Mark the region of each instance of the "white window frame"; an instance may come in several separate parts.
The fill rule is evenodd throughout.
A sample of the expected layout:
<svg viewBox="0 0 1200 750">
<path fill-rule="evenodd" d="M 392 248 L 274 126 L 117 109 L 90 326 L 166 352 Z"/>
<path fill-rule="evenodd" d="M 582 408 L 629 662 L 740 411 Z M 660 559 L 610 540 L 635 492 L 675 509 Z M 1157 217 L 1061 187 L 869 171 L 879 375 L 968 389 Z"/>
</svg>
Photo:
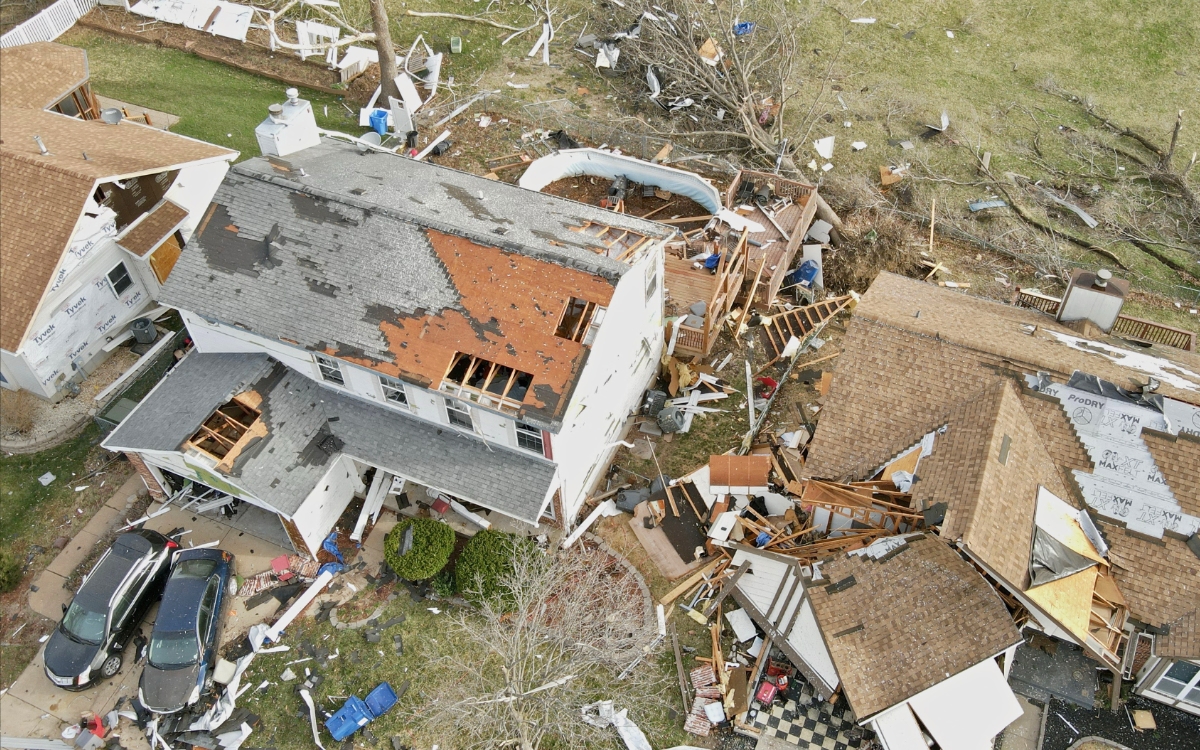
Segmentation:
<svg viewBox="0 0 1200 750">
<path fill-rule="evenodd" d="M 518 448 L 545 457 L 545 441 L 541 429 L 516 420 L 513 422 L 516 436 L 516 444 Z M 536 440 L 537 445 L 536 449 L 532 448 L 521 443 L 522 436 L 529 440 Z"/>
<path fill-rule="evenodd" d="M 470 406 L 465 402 L 455 399 L 447 397 L 443 397 L 445 403 L 447 422 L 453 426 L 474 432 L 474 422 Z M 466 424 L 461 424 L 454 421 L 452 414 L 457 415 L 468 423 Z"/>
<path fill-rule="evenodd" d="M 331 356 L 318 353 L 313 353 L 314 361 L 317 368 L 318 374 L 321 381 L 344 387 L 345 387 L 345 373 L 339 360 Z M 337 374 L 336 379 L 329 377 L 326 368 L 332 368 Z"/>
<path fill-rule="evenodd" d="M 645 302 L 648 304 L 657 292 L 659 287 L 658 278 L 658 269 L 657 265 L 652 264 L 647 280 L 645 291 Z"/>
<path fill-rule="evenodd" d="M 378 375 L 378 379 L 382 396 L 385 402 L 394 406 L 408 408 L 409 406 L 405 384 L 401 380 L 383 375 Z M 397 394 L 401 397 L 397 399 L 392 398 L 390 394 Z"/>
<path fill-rule="evenodd" d="M 1151 690 L 1160 695 L 1167 697 L 1172 701 L 1182 702 L 1190 706 L 1200 707 L 1200 701 L 1193 700 L 1189 697 L 1189 693 L 1200 690 L 1200 666 L 1189 660 L 1181 659 L 1172 661 L 1169 665 L 1156 680 Z M 1173 677 L 1168 677 L 1167 672 L 1178 663 L 1183 663 L 1198 668 L 1196 673 L 1183 687 L 1178 693 L 1173 695 L 1165 690 L 1158 688 L 1164 680 L 1168 680 L 1179 685 L 1179 680 Z"/>
<path fill-rule="evenodd" d="M 135 284 L 134 277 L 128 266 L 122 260 L 115 265 L 106 273 L 105 278 L 114 296 L 120 299 L 125 292 L 132 288 Z M 125 278 L 130 282 L 123 291 L 118 291 L 112 279 L 112 274 L 119 268 L 123 270 Z"/>
</svg>

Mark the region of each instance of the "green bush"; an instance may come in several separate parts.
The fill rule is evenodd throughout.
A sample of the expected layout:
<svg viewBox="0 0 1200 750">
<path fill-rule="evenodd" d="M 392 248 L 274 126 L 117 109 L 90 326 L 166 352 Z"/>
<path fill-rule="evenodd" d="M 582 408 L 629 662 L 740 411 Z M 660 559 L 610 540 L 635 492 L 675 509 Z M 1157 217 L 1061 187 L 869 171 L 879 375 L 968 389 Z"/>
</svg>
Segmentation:
<svg viewBox="0 0 1200 750">
<path fill-rule="evenodd" d="M 386 562 L 400 578 L 412 581 L 421 581 L 431 578 L 445 567 L 455 546 L 455 536 L 453 530 L 446 524 L 427 518 L 406 518 L 398 523 L 385 539 L 384 552 Z M 404 556 L 398 553 L 406 529 L 411 526 L 413 530 L 412 548 Z"/>
<path fill-rule="evenodd" d="M 22 579 L 22 565 L 16 556 L 8 549 L 0 548 L 0 593 L 11 591 L 19 585 Z"/>
<path fill-rule="evenodd" d="M 430 586 L 440 597 L 448 599 L 455 594 L 455 574 L 448 568 L 444 568 L 430 580 Z"/>
<path fill-rule="evenodd" d="M 466 545 L 456 561 L 455 572 L 458 591 L 469 599 L 490 598 L 502 593 L 499 587 L 500 579 L 512 570 L 514 556 L 520 546 L 532 547 L 536 544 L 528 538 L 491 530 L 485 530 L 476 534 Z"/>
</svg>

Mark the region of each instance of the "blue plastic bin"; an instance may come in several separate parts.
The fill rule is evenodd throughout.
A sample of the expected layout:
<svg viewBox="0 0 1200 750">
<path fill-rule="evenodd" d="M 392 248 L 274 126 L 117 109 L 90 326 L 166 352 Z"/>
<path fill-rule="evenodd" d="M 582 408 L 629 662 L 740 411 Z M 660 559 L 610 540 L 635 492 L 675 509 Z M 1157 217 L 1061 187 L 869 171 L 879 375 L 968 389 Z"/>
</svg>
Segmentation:
<svg viewBox="0 0 1200 750">
<path fill-rule="evenodd" d="M 364 701 L 356 696 L 351 696 L 339 710 L 325 722 L 326 727 L 334 739 L 339 742 L 345 739 L 373 720 L 374 717 Z"/>
<path fill-rule="evenodd" d="M 365 699 L 366 704 L 374 719 L 378 718 L 393 707 L 397 703 L 398 699 L 396 694 L 388 682 L 382 682 L 367 695 Z"/>
<path fill-rule="evenodd" d="M 367 695 L 365 701 L 352 695 L 337 712 L 325 722 L 326 727 L 334 739 L 340 742 L 392 708 L 398 701 L 397 695 L 388 682 L 382 682 Z"/>
<path fill-rule="evenodd" d="M 811 287 L 819 272 L 819 267 L 813 260 L 806 260 L 800 266 L 785 277 L 784 285 L 794 285 L 798 284 L 807 287 Z"/>
<path fill-rule="evenodd" d="M 380 109 L 374 109 L 369 116 L 369 122 L 370 126 L 375 132 L 381 136 L 386 135 L 387 131 L 388 120 L 389 114 L 388 110 Z"/>
</svg>

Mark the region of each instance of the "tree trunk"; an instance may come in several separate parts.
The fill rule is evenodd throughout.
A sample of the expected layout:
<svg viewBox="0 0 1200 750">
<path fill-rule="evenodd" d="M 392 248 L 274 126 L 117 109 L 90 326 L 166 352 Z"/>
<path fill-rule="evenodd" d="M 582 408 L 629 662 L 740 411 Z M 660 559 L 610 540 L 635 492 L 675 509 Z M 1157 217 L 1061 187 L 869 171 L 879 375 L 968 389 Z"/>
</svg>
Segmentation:
<svg viewBox="0 0 1200 750">
<path fill-rule="evenodd" d="M 375 46 L 379 55 L 381 78 L 381 94 L 380 105 L 387 107 L 387 97 L 401 98 L 395 79 L 398 75 L 395 52 L 391 41 L 389 19 L 383 0 L 370 0 L 373 30 L 375 34 Z"/>
</svg>

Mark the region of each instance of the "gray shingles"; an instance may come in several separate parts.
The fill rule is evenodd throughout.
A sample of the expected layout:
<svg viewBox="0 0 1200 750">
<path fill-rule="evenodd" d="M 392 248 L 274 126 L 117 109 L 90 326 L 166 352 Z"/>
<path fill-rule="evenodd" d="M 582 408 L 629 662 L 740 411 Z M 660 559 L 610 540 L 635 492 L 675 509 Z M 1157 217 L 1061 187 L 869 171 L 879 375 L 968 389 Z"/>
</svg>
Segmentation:
<svg viewBox="0 0 1200 750">
<path fill-rule="evenodd" d="M 268 435 L 242 452 L 231 475 L 235 482 L 285 515 L 292 515 L 324 476 L 339 453 L 398 472 L 420 483 L 531 523 L 535 524 L 556 472 L 553 464 L 530 454 L 501 447 L 326 387 L 260 354 L 195 354 L 189 355 L 112 435 L 105 444 L 115 449 L 175 450 L 216 408 L 237 392 L 253 386 L 263 397 L 262 416 L 268 427 Z M 315 446 L 328 433 L 344 443 L 332 455 Z M 162 422 L 168 420 L 173 431 L 169 436 Z"/>
<path fill-rule="evenodd" d="M 104 445 L 111 450 L 143 450 L 174 451 L 197 430 L 200 424 L 218 407 L 229 401 L 233 395 L 244 390 L 263 376 L 271 368 L 271 360 L 266 354 L 211 354 L 191 352 L 174 369 L 105 440 Z"/>
</svg>

